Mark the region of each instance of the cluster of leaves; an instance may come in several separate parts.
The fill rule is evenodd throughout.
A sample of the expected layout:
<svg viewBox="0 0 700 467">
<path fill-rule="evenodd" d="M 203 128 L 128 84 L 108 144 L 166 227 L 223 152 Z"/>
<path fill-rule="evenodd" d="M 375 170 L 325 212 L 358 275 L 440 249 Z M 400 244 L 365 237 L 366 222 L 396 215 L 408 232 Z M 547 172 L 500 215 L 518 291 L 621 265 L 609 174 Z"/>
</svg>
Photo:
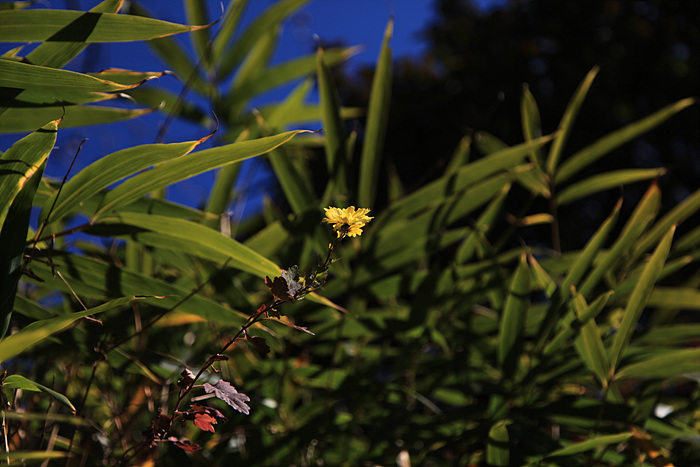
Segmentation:
<svg viewBox="0 0 700 467">
<path fill-rule="evenodd" d="M 351 50 L 325 51 L 281 65 L 268 66 L 282 20 L 305 2 L 297 0 L 278 1 L 231 42 L 245 1 L 229 4 L 213 38 L 206 30 L 183 25 L 193 39 L 198 59 L 192 60 L 167 36 L 151 42 L 195 91 L 208 98 L 221 120 L 224 145 L 192 153 L 203 140 L 136 147 L 104 156 L 63 183 L 40 176 L 60 127 L 82 112 L 87 98 L 128 91 L 134 98 L 186 119 L 207 114 L 188 101 L 138 83 L 149 76 L 139 75 L 129 91 L 105 80 L 60 70 L 65 63 L 39 62 L 40 55 L 75 56 L 94 36 L 107 40 L 164 25 L 153 19 L 115 14 L 122 2 L 107 0 L 86 16 L 41 11 L 1 40 L 44 41 L 27 56 L 5 55 L 0 80 L 8 109 L 0 117 L 0 128 L 9 128 L 9 111 L 35 116 L 30 132 L 2 155 L 0 301 L 9 332 L 0 342 L 4 392 L 18 411 L 6 411 L 8 459 L 29 459 L 80 455 L 93 462 L 247 463 L 251 465 L 346 465 L 407 463 L 429 465 L 654 465 L 700 458 L 697 324 L 692 314 L 700 309 L 699 231 L 683 224 L 700 211 L 700 190 L 657 219 L 662 200 L 656 180 L 665 169 L 635 169 L 588 175 L 584 169 L 693 104 L 693 99 L 682 100 L 570 153 L 566 145 L 597 71 L 588 73 L 550 134 L 542 128 L 534 95 L 525 89 L 522 100 L 523 143 L 510 146 L 485 133 L 462 139 L 438 179 L 409 192 L 393 172 L 380 180 L 392 77 L 391 21 L 386 28 L 360 139 L 343 121 L 358 112 L 342 106 L 328 66 L 347 57 Z M 240 226 L 235 240 L 217 228 L 231 200 L 239 161 L 264 155 L 279 182 L 282 200 Z M 621 199 L 583 245 L 563 249 L 559 241 L 559 211 L 590 195 L 647 180 L 649 187 L 628 218 L 620 219 Z M 374 206 L 380 184 L 385 185 L 388 200 L 362 237 L 336 246 L 342 260 L 328 273 L 334 235 L 318 221 L 321 208 L 330 205 Z M 205 210 L 196 210 L 167 201 L 157 192 L 174 182 L 213 169 L 220 169 Z M 252 96 L 278 83 L 314 74 L 321 102 L 306 103 L 314 78 L 304 79 L 282 102 L 249 114 L 246 110 Z M 521 232 L 545 224 L 552 236 L 547 243 L 514 247 Z M 217 399 L 205 407 L 196 396 L 186 410 L 179 407 L 200 380 L 204 396 Z M 204 1 L 186 0 L 192 24 L 204 24 Z M 302 121 L 321 120 L 324 134 L 286 130 Z M 326 254 L 320 266 L 302 276 L 295 267 L 283 272 L 278 264 L 311 264 Z M 114 241 L 108 248 L 71 236 L 76 231 Z M 40 38 L 39 20 L 64 26 Z M 227 94 L 217 78 L 237 70 Z M 95 24 L 91 34 L 70 32 L 86 20 Z M 301 318 L 316 334 L 291 332 Z M 41 210 L 36 228 L 28 227 L 32 205 Z M 311 159 L 321 152 L 323 174 L 313 172 Z M 175 420 L 186 422 L 179 437 L 170 435 Z M 201 361 L 211 355 L 198 373 L 181 370 Z M 544 200 L 547 211 L 532 211 L 536 199 Z M 143 27 L 119 28 L 122 18 Z M 56 33 L 70 40 L 45 42 Z M 472 160 L 472 145 L 482 154 Z M 20 104 L 24 96 L 38 105 Z M 517 202 L 519 211 L 504 211 Z"/>
</svg>

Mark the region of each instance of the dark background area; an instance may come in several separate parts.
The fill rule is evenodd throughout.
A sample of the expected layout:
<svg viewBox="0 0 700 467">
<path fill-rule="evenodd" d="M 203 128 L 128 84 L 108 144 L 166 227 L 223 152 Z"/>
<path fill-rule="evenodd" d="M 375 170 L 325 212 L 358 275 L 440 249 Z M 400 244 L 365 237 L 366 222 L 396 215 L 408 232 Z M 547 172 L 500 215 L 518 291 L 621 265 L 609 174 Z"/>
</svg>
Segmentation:
<svg viewBox="0 0 700 467">
<path fill-rule="evenodd" d="M 680 99 L 699 96 L 700 83 L 700 3 L 683 1 L 561 0 L 512 0 L 492 11 L 480 10 L 470 1 L 442 0 L 435 2 L 436 18 L 425 32 L 428 50 L 420 59 L 400 58 L 396 63 L 391 111 L 386 147 L 386 159 L 409 190 L 438 176 L 463 135 L 484 130 L 513 145 L 523 141 L 520 117 L 522 86 L 527 83 L 539 106 L 544 134 L 555 131 L 570 98 L 591 67 L 601 67 L 579 114 L 562 159 L 603 136 Z M 696 104 L 650 132 L 611 153 L 576 176 L 571 182 L 579 181 L 592 174 L 622 168 L 667 168 L 669 172 L 658 181 L 664 194 L 662 211 L 667 211 L 700 186 L 700 115 Z M 567 206 L 561 214 L 563 248 L 580 246 L 609 213 L 620 193 L 614 189 Z M 342 73 L 338 75 L 345 104 L 353 106 L 367 102 L 373 69 L 365 66 L 358 74 Z M 630 213 L 649 184 L 642 182 L 625 187 L 624 217 Z M 532 241 L 547 233 L 547 229 L 534 229 Z M 685 229 L 698 224 L 697 218 L 686 224 Z"/>
</svg>

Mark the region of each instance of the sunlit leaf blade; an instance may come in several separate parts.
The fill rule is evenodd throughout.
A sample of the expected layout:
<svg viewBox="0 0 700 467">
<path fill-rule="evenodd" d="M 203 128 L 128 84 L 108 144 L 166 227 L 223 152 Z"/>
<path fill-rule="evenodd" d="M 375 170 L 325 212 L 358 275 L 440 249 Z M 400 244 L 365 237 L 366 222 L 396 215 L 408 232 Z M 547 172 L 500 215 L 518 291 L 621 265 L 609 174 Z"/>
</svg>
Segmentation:
<svg viewBox="0 0 700 467">
<path fill-rule="evenodd" d="M 65 113 L 61 126 L 63 128 L 68 128 L 109 123 L 135 118 L 153 112 L 156 108 L 142 109 L 127 109 L 93 106 L 70 106 L 65 108 Z M 48 107 L 40 110 L 29 108 L 12 108 L 0 115 L 0 133 L 14 133 L 31 131 L 43 125 L 47 122 L 59 118 L 63 115 L 63 107 Z"/>
<path fill-rule="evenodd" d="M 389 44 L 393 34 L 393 17 L 387 24 L 381 49 L 372 83 L 365 133 L 360 163 L 360 169 L 357 193 L 357 201 L 360 206 L 373 206 L 376 196 L 381 166 L 385 135 L 388 120 L 393 70 L 393 52 Z"/>
<path fill-rule="evenodd" d="M 233 239 L 223 235 L 219 232 L 208 227 L 187 220 L 170 218 L 156 215 L 133 213 L 122 213 L 102 218 L 98 225 L 120 224 L 145 229 L 164 236 L 161 247 L 180 249 L 223 263 L 229 258 L 231 266 L 261 277 L 278 275 L 281 269 L 273 262 Z M 167 238 L 172 238 L 171 242 L 166 242 Z M 189 250 L 186 245 L 190 245 Z"/>
<path fill-rule="evenodd" d="M 38 460 L 45 460 L 69 457 L 71 453 L 60 451 L 50 451 L 42 450 L 40 451 L 13 451 L 8 455 L 12 462 L 8 465 L 27 465 L 25 461 Z"/>
<path fill-rule="evenodd" d="M 594 318 L 586 321 L 581 327 L 580 334 L 575 342 L 576 348 L 587 367 L 592 371 L 600 382 L 604 389 L 607 385 L 607 373 L 609 366 L 604 344 Z M 573 300 L 573 306 L 577 315 L 579 320 L 588 316 L 588 311 L 589 307 L 581 295 L 577 294 Z"/>
<path fill-rule="evenodd" d="M 597 66 L 592 68 L 579 86 L 569 103 L 563 115 L 558 128 L 558 133 L 550 149 L 546 162 L 545 170 L 548 175 L 555 176 L 564 147 L 573 128 L 573 123 L 593 81 L 599 70 Z"/>
<path fill-rule="evenodd" d="M 94 73 L 86 73 L 86 75 L 124 85 L 129 85 L 150 80 L 156 78 L 160 78 L 167 75 L 172 75 L 172 73 L 168 71 L 161 71 L 157 72 L 151 71 L 136 71 L 118 68 L 111 68 Z"/>
<path fill-rule="evenodd" d="M 623 144 L 659 125 L 672 116 L 696 102 L 694 98 L 686 98 L 678 101 L 638 121 L 628 125 L 601 138 L 594 143 L 580 150 L 562 163 L 555 176 L 556 182 L 560 183 L 568 179 L 584 168 Z"/>
<path fill-rule="evenodd" d="M 501 421 L 494 424 L 489 431 L 489 439 L 486 456 L 488 465 L 491 466 L 505 467 L 509 465 L 509 436 L 506 422 Z"/>
<path fill-rule="evenodd" d="M 674 207 L 665 215 L 647 232 L 642 237 L 634 246 L 634 254 L 635 256 L 644 252 L 651 248 L 673 225 L 681 223 L 692 216 L 697 214 L 700 209 L 700 190 L 699 188 L 679 204 Z"/>
<path fill-rule="evenodd" d="M 139 86 L 141 82 L 125 85 L 83 74 L 70 71 L 6 60 L 1 60 L 0 64 L 4 70 L 0 77 L 0 86 L 19 89 L 35 89 L 49 91 L 55 90 L 61 92 L 104 92 L 123 91 Z"/>
<path fill-rule="evenodd" d="M 579 292 L 588 300 L 592 299 L 592 294 L 604 275 L 617 263 L 627 257 L 635 242 L 645 230 L 647 225 L 653 220 L 660 205 L 660 198 L 661 194 L 657 184 L 653 183 L 635 209 L 612 246 L 602 258 L 597 261 L 592 271 L 588 274 L 579 288 Z"/>
<path fill-rule="evenodd" d="M 38 89 L 28 90 L 20 90 L 12 88 L 0 88 L 0 106 L 7 107 L 56 107 L 98 102 L 112 99 L 120 97 L 119 94 L 91 92 L 64 92 L 53 90 Z"/>
<path fill-rule="evenodd" d="M 154 144 L 131 147 L 102 157 L 82 170 L 70 179 L 63 187 L 57 201 L 55 196 L 48 200 L 43 206 L 38 222 L 41 223 L 45 221 L 49 211 L 53 205 L 52 219 L 60 219 L 77 205 L 85 201 L 114 183 L 154 165 L 189 154 L 195 147 L 208 138 L 208 136 L 200 140 L 180 143 L 166 144 Z"/>
<path fill-rule="evenodd" d="M 88 44 L 83 41 L 77 41 L 75 42 L 43 42 L 27 54 L 26 59 L 31 64 L 55 68 L 60 68 L 67 64 L 83 50 Z M 117 13 L 125 0 L 105 0 L 89 10 L 92 12 L 101 13 Z"/>
<path fill-rule="evenodd" d="M 10 205 L 15 197 L 39 169 L 47 158 L 55 143 L 58 126 L 62 120 L 58 119 L 50 122 L 37 131 L 16 142 L 4 153 L 0 157 L 1 171 L 0 198 L 0 222 L 3 218 L 5 211 Z"/>
<path fill-rule="evenodd" d="M 590 450 L 623 442 L 632 437 L 632 432 L 625 432 L 613 435 L 605 435 L 594 437 L 582 442 L 576 443 L 550 453 L 544 457 L 553 457 L 568 456 L 585 452 Z"/>
<path fill-rule="evenodd" d="M 94 214 L 93 219 L 98 218 L 101 214 L 130 203 L 150 192 L 207 171 L 266 153 L 286 143 L 297 134 L 307 132 L 303 130 L 297 130 L 273 136 L 216 147 L 191 154 L 187 157 L 181 157 L 159 165 L 151 170 L 137 175 L 127 180 L 106 195 L 102 207 Z"/>
<path fill-rule="evenodd" d="M 691 348 L 689 349 L 676 350 L 664 352 L 660 351 L 660 355 L 646 359 L 640 362 L 635 362 L 621 368 L 616 372 L 615 379 L 632 378 L 669 378 L 686 374 L 697 374 L 700 363 L 700 348 Z"/>
<path fill-rule="evenodd" d="M 205 209 L 205 211 L 216 215 L 217 219 L 205 223 L 208 227 L 217 228 L 217 220 L 220 220 L 225 211 L 232 201 L 234 187 L 240 171 L 240 164 L 232 164 L 219 169 L 209 195 Z M 235 142 L 239 142 L 248 139 L 250 135 L 250 131 L 244 131 Z"/>
<path fill-rule="evenodd" d="M 93 315 L 121 307 L 130 303 L 134 300 L 138 300 L 145 297 L 129 296 L 125 296 L 108 302 L 93 308 L 79 312 L 71 313 L 58 317 L 34 322 L 24 328 L 16 333 L 0 340 L 0 363 L 20 354 L 27 349 L 35 345 L 45 338 L 63 330 L 75 321 L 86 316 Z"/>
<path fill-rule="evenodd" d="M 16 288 L 22 271 L 24 250 L 33 200 L 42 176 L 46 161 L 55 143 L 60 119 L 50 122 L 37 131 L 16 142 L 0 157 L 0 307 L 0 339 L 7 331 L 13 307 Z"/>
<path fill-rule="evenodd" d="M 532 141 L 542 136 L 540 115 L 538 107 L 534 97 L 530 91 L 528 85 L 523 85 L 523 94 L 521 100 L 521 124 L 525 141 Z M 542 169 L 542 158 L 539 151 L 533 151 L 531 160 L 541 172 Z"/>
<path fill-rule="evenodd" d="M 3 385 L 4 388 L 15 389 L 19 389 L 37 392 L 42 392 L 47 394 L 55 399 L 67 408 L 73 413 L 75 413 L 76 409 L 68 398 L 64 395 L 47 387 L 26 378 L 20 375 L 11 375 L 5 378 Z"/>
<path fill-rule="evenodd" d="M 254 20 L 250 25 L 235 41 L 229 52 L 221 59 L 219 73 L 222 78 L 226 78 L 240 63 L 261 37 L 269 31 L 278 29 L 281 23 L 286 17 L 309 1 L 310 0 L 282 0 L 272 5 Z"/>
<path fill-rule="evenodd" d="M 511 279 L 509 293 L 504 306 L 503 313 L 499 322 L 498 357 L 500 363 L 507 375 L 512 375 L 516 367 L 520 354 L 520 348 L 524 323 L 529 302 L 530 288 L 530 277 L 526 254 L 522 253 L 518 267 Z"/>
<path fill-rule="evenodd" d="M 615 335 L 610 353 L 610 375 L 613 375 L 624 351 L 629 343 L 640 315 L 650 295 L 657 278 L 661 271 L 669 251 L 675 230 L 675 225 L 666 234 L 658 245 L 644 269 L 627 303 L 622 320 Z"/>
<path fill-rule="evenodd" d="M 564 346 L 568 344 L 571 338 L 581 332 L 582 327 L 595 318 L 603 309 L 612 295 L 612 290 L 599 297 L 584 310 L 582 314 L 576 316 L 576 319 L 566 323 L 565 327 L 557 334 L 555 338 L 550 340 L 544 348 L 543 353 L 546 356 L 551 355 L 556 352 L 561 350 Z M 607 379 L 607 372 L 605 376 Z"/>
<path fill-rule="evenodd" d="M 592 194 L 601 192 L 607 189 L 622 186 L 628 184 L 660 177 L 666 173 L 666 169 L 628 169 L 610 172 L 592 176 L 561 191 L 557 196 L 558 205 L 564 205 L 572 202 Z"/>
<path fill-rule="evenodd" d="M 678 308 L 692 310 L 700 310 L 700 290 L 684 287 L 655 287 L 647 302 L 649 306 L 653 306 L 661 308 Z"/>
<path fill-rule="evenodd" d="M 502 150 L 462 167 L 453 176 L 444 176 L 402 198 L 392 205 L 392 209 L 372 222 L 376 225 L 386 221 L 383 219 L 398 218 L 407 218 L 422 210 L 428 206 L 438 204 L 445 196 L 453 194 L 478 181 L 484 180 L 494 173 L 514 166 L 525 158 L 530 151 L 547 143 L 552 138 L 548 136 L 531 142 L 518 145 Z"/>
<path fill-rule="evenodd" d="M 209 25 L 186 26 L 139 16 L 97 12 L 84 12 L 68 10 L 56 10 L 39 9 L 35 10 L 16 10 L 8 11 L 0 15 L 0 42 L 83 42 L 87 43 L 102 42 L 143 41 L 201 29 L 209 27 Z"/>
</svg>

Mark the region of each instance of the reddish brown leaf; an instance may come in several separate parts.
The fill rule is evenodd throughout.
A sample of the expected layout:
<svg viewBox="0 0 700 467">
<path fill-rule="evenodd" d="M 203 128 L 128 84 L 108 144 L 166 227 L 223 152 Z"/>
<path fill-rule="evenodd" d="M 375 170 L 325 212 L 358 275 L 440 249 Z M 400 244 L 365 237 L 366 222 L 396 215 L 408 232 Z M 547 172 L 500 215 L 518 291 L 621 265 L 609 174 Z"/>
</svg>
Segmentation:
<svg viewBox="0 0 700 467">
<path fill-rule="evenodd" d="M 201 450 L 201 447 L 197 444 L 185 439 L 179 441 L 176 437 L 171 437 L 167 439 L 169 441 L 178 447 L 188 452 L 195 452 Z"/>
<path fill-rule="evenodd" d="M 213 425 L 217 423 L 217 420 L 213 417 L 206 413 L 197 413 L 194 417 L 193 424 L 197 427 L 204 431 L 208 431 L 213 432 L 215 431 Z"/>
<path fill-rule="evenodd" d="M 289 301 L 294 299 L 289 293 L 288 285 L 286 281 L 281 277 L 275 277 L 272 279 L 266 276 L 265 281 L 266 284 L 271 291 L 273 295 L 276 300 L 285 301 Z"/>
<path fill-rule="evenodd" d="M 185 389 L 194 382 L 195 378 L 195 374 L 188 369 L 186 368 L 181 372 L 181 376 L 184 378 L 177 383 L 180 388 Z"/>
</svg>

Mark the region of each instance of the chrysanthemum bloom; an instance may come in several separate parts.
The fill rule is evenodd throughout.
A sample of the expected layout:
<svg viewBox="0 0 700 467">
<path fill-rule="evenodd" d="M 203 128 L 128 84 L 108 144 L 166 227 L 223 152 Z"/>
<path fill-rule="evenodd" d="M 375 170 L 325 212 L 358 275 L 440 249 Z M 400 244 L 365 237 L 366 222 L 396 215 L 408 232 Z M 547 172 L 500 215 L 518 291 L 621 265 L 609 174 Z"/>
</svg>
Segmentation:
<svg viewBox="0 0 700 467">
<path fill-rule="evenodd" d="M 347 235 L 351 237 L 362 235 L 362 227 L 374 218 L 367 216 L 371 209 L 363 208 L 357 209 L 353 206 L 344 209 L 333 207 L 325 208 L 325 219 L 322 221 L 333 225 L 333 229 L 337 232 L 338 239 L 342 236 Z"/>
</svg>

